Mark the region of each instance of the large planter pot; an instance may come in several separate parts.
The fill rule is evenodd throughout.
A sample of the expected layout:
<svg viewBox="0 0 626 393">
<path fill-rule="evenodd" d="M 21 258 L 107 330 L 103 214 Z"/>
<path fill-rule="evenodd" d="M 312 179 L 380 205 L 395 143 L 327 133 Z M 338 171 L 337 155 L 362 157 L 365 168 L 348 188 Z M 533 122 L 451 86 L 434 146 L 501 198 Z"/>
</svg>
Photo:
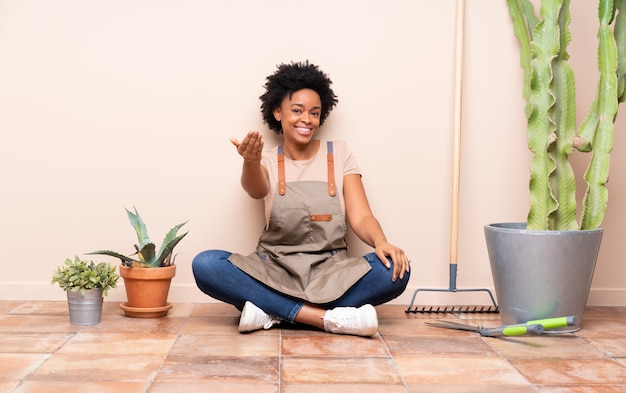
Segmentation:
<svg viewBox="0 0 626 393">
<path fill-rule="evenodd" d="M 74 325 L 94 325 L 100 323 L 103 303 L 103 290 L 99 288 L 100 289 L 86 290 L 84 294 L 79 291 L 66 290 L 67 295 L 70 321 L 70 323 Z"/>
<path fill-rule="evenodd" d="M 120 306 L 126 315 L 131 317 L 148 318 L 165 316 L 173 306 L 167 302 L 171 280 L 175 275 L 176 269 L 175 265 L 165 267 L 151 268 L 136 268 L 119 265 L 120 275 L 124 281 L 128 302 L 124 303 Z"/>
<path fill-rule="evenodd" d="M 576 325 L 568 327 L 550 330 L 556 332 L 573 332 L 581 328 L 583 314 L 587 301 L 602 237 L 602 229 L 570 231 L 527 231 L 525 223 L 499 223 L 485 226 L 485 235 L 498 304 L 503 324 L 522 323 L 531 320 L 572 315 L 576 317 Z"/>
</svg>

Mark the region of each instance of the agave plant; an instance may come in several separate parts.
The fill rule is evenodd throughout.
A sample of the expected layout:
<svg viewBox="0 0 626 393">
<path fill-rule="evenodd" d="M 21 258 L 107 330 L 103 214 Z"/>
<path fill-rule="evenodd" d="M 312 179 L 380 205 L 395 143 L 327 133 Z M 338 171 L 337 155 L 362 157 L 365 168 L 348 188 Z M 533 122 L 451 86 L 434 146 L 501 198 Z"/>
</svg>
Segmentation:
<svg viewBox="0 0 626 393">
<path fill-rule="evenodd" d="M 604 218 L 608 197 L 607 183 L 609 170 L 609 154 L 613 147 L 614 125 L 619 103 L 626 99 L 626 86 L 624 77 L 626 73 L 626 0 L 599 0 L 598 7 L 599 24 L 597 57 L 599 74 L 596 96 L 584 120 L 577 129 L 574 75 L 568 61 L 567 47 L 571 39 L 568 25 L 571 18 L 569 8 L 570 0 L 542 0 L 538 16 L 530 0 L 507 0 L 510 14 L 513 19 L 515 34 L 521 44 L 520 63 L 524 71 L 523 96 L 526 102 L 528 145 L 533 154 L 530 183 L 530 208 L 527 221 L 527 229 L 540 230 L 598 229 Z M 587 186 L 580 211 L 580 224 L 577 220 L 576 184 L 574 172 L 567 158 L 575 150 L 592 153 L 584 176 Z"/>
<path fill-rule="evenodd" d="M 134 213 L 125 208 L 128 217 L 137 235 L 138 243 L 134 245 L 136 252 L 130 256 L 127 256 L 120 253 L 108 250 L 101 250 L 88 253 L 88 255 L 106 255 L 115 257 L 120 259 L 123 265 L 131 267 L 163 267 L 173 265 L 175 258 L 173 254 L 174 247 L 186 236 L 188 232 L 186 232 L 181 235 L 177 235 L 178 231 L 186 222 L 174 226 L 166 235 L 158 252 L 156 252 L 156 246 L 150 239 L 145 225 L 136 208 L 134 208 Z M 131 256 L 136 256 L 134 259 Z"/>
</svg>

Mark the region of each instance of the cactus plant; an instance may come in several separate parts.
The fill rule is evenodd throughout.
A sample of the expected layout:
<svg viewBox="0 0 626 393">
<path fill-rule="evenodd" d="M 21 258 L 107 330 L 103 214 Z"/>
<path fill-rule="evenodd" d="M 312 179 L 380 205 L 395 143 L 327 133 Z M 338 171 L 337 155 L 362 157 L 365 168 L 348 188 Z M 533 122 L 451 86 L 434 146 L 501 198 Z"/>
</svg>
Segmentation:
<svg viewBox="0 0 626 393">
<path fill-rule="evenodd" d="M 528 146 L 533 154 L 529 186 L 530 194 L 530 207 L 527 220 L 527 230 L 570 230 L 599 228 L 603 221 L 608 199 L 607 183 L 609 168 L 609 154 L 613 147 L 614 124 L 619 103 L 626 99 L 626 61 L 626 0 L 599 0 L 598 13 L 599 20 L 597 57 L 599 74 L 596 96 L 585 118 L 577 129 L 574 75 L 568 62 L 569 56 L 567 48 L 571 38 L 568 26 L 571 18 L 569 8 L 570 0 L 541 0 L 538 16 L 531 0 L 507 0 L 510 14 L 513 20 L 514 32 L 520 44 L 520 63 L 524 73 L 523 96 L 526 101 L 527 133 Z M 575 149 L 582 152 L 590 152 L 591 156 L 584 176 L 587 186 L 581 205 L 580 218 L 577 219 L 576 185 L 574 172 L 568 158 Z"/>
<path fill-rule="evenodd" d="M 125 208 L 127 215 L 137 235 L 138 244 L 134 245 L 136 258 L 132 258 L 117 252 L 106 250 L 102 250 L 86 253 L 89 255 L 106 255 L 115 257 L 120 259 L 123 265 L 130 267 L 161 267 L 174 265 L 175 256 L 173 252 L 174 247 L 186 236 L 188 231 L 181 235 L 177 235 L 178 231 L 186 222 L 174 226 L 167 234 L 157 254 L 156 250 L 156 246 L 150 239 L 145 225 L 136 208 L 134 208 L 134 213 Z"/>
</svg>

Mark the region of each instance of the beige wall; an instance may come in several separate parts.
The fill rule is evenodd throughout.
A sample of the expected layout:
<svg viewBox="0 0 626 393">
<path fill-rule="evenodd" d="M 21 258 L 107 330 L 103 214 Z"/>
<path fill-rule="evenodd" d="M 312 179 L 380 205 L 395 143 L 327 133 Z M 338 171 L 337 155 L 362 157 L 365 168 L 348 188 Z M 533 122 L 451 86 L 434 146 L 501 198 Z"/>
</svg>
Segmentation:
<svg viewBox="0 0 626 393">
<path fill-rule="evenodd" d="M 455 0 L 320 0 L 310 3 L 275 0 L 200 1 L 128 0 L 99 1 L 87 0 L 54 1 L 0 0 L 0 196 L 2 271 L 0 278 L 0 299 L 64 299 L 63 291 L 49 283 L 53 269 L 67 257 L 102 248 L 131 252 L 134 236 L 123 207 L 137 206 L 158 244 L 169 227 L 186 220 L 190 233 L 178 248 L 178 272 L 171 291 L 170 301 L 213 301 L 196 290 L 190 267 L 193 255 L 206 248 L 219 248 L 241 252 L 252 251 L 263 224 L 260 201 L 251 201 L 239 186 L 240 158 L 228 141 L 229 136 L 241 137 L 250 129 L 262 129 L 270 146 L 279 141 L 260 122 L 258 97 L 265 79 L 278 63 L 310 58 L 332 77 L 340 103 L 323 128 L 320 137 L 347 140 L 358 158 L 372 207 L 391 241 L 403 247 L 413 259 L 413 274 L 406 294 L 395 302 L 407 304 L 416 287 L 447 288 L 448 279 L 453 110 L 454 40 Z M 525 220 L 529 155 L 525 143 L 521 81 L 516 42 L 504 0 L 467 0 L 466 4 L 458 288 L 493 288 L 483 232 L 484 223 Z M 625 144 L 623 116 L 618 123 L 611 181 L 611 201 L 604 226 L 605 235 L 590 298 L 592 304 L 625 305 L 626 271 L 621 247 L 626 217 L 626 178 L 623 174 Z M 586 107 L 595 89 L 595 2 L 574 2 L 571 51 L 576 71 L 588 71 L 589 76 L 577 77 L 580 105 Z M 467 304 L 488 302 L 484 295 L 420 293 L 418 303 Z M 362 254 L 370 250 L 351 236 L 352 254 Z M 108 300 L 124 300 L 123 288 L 112 291 Z"/>
</svg>

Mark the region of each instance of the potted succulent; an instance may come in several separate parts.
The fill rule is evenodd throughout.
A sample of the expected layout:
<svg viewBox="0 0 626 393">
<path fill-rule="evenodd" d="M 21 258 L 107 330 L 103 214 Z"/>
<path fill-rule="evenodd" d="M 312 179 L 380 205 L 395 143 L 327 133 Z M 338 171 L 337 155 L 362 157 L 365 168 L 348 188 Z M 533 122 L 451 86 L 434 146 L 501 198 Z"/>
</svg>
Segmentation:
<svg viewBox="0 0 626 393">
<path fill-rule="evenodd" d="M 116 288 L 118 277 L 115 266 L 103 262 L 96 264 L 92 261 L 81 260 L 77 255 L 74 260 L 67 258 L 63 265 L 57 267 L 52 276 L 52 284 L 57 283 L 67 293 L 70 323 L 76 325 L 92 325 L 100 323 L 103 303 L 103 297 L 107 295 L 109 289 Z"/>
<path fill-rule="evenodd" d="M 610 152 L 613 144 L 614 124 L 619 103 L 626 98 L 624 75 L 626 71 L 626 0 L 598 0 L 598 7 L 597 58 L 599 74 L 596 96 L 584 120 L 576 126 L 576 101 L 573 71 L 569 65 L 567 47 L 570 42 L 570 0 L 536 0 L 540 7 L 538 13 L 530 0 L 507 0 L 515 34 L 520 44 L 520 63 L 524 72 L 523 93 L 526 103 L 528 148 L 533 152 L 530 181 L 530 207 L 526 223 L 508 223 L 485 225 L 485 234 L 499 307 L 504 323 L 515 323 L 552 316 L 576 315 L 578 322 L 571 330 L 580 329 L 602 236 L 602 225 L 608 199 L 607 184 Z M 576 197 L 576 178 L 568 158 L 574 150 L 592 153 L 584 176 L 587 188 L 579 207 Z"/>
<path fill-rule="evenodd" d="M 155 245 L 150 239 L 144 222 L 135 207 L 134 212 L 125 209 L 130 222 L 134 229 L 139 243 L 134 245 L 135 253 L 129 256 L 109 250 L 101 250 L 88 253 L 90 255 L 107 255 L 121 259 L 120 275 L 123 279 L 127 295 L 127 302 L 120 305 L 126 316 L 145 318 L 166 316 L 172 306 L 167 300 L 171 281 L 176 272 L 175 257 L 173 251 L 176 245 L 186 236 L 188 232 L 178 235 L 178 231 L 186 222 L 177 225 L 170 229 L 163 241 L 161 247 L 157 250 Z"/>
</svg>

